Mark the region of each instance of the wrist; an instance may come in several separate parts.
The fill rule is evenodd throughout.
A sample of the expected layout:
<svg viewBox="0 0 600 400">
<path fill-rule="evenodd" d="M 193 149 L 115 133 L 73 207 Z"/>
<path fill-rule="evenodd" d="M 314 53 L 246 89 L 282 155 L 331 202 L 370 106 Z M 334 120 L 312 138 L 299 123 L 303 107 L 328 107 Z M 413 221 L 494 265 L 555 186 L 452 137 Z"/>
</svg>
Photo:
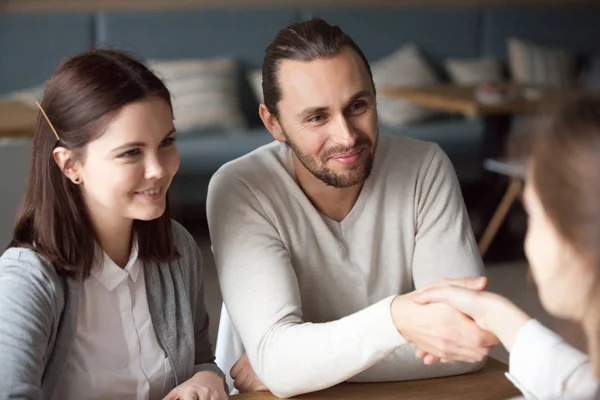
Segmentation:
<svg viewBox="0 0 600 400">
<path fill-rule="evenodd" d="M 406 337 L 406 322 L 411 320 L 408 317 L 408 311 L 406 295 L 397 295 L 393 300 L 390 305 L 390 309 L 392 320 L 399 334 L 403 336 L 407 341 L 411 341 Z"/>
<path fill-rule="evenodd" d="M 218 382 L 223 382 L 223 378 L 217 373 L 213 371 L 207 370 L 196 372 L 193 376 L 194 379 L 199 379 L 205 381 L 212 381 L 218 379 Z"/>
<path fill-rule="evenodd" d="M 495 334 L 509 353 L 511 351 L 519 331 L 531 318 L 531 317 L 509 300 L 504 298 L 503 297 L 495 311 L 496 317 L 493 319 L 494 323 L 490 330 Z"/>
</svg>

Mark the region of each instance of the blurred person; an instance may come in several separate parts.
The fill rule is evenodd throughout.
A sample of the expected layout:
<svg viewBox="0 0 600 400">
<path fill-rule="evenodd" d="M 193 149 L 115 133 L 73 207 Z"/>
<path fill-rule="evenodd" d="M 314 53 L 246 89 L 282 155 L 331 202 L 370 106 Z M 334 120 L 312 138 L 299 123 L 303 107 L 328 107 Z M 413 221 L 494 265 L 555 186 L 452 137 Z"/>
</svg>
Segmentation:
<svg viewBox="0 0 600 400">
<path fill-rule="evenodd" d="M 476 291 L 453 286 L 424 290 L 413 299 L 419 304 L 447 304 L 468 315 L 482 328 L 495 334 L 510 353 L 509 378 L 529 399 L 589 399 L 594 397 L 599 388 L 600 368 L 600 182 L 597 175 L 600 170 L 600 96 L 586 96 L 567 104 L 555 114 L 539 119 L 533 138 L 523 199 L 529 222 L 525 242 L 526 255 L 544 307 L 552 315 L 580 323 L 586 333 L 588 344 L 588 355 L 568 345 L 562 338 L 532 318 L 507 299 L 493 293 Z M 428 364 L 444 361 L 419 349 L 418 354 Z"/>
</svg>

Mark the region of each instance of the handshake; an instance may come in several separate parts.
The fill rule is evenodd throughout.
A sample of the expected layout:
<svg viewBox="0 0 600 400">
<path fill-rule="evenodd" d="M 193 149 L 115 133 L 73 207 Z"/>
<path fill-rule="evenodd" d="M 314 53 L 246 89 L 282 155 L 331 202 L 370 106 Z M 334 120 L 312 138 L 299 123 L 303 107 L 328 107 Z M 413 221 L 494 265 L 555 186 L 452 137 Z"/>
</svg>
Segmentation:
<svg viewBox="0 0 600 400">
<path fill-rule="evenodd" d="M 484 291 L 487 284 L 487 278 L 475 278 L 451 279 L 440 281 L 410 293 L 396 297 L 391 306 L 392 318 L 397 329 L 407 341 L 415 344 L 418 348 L 416 356 L 423 359 L 425 364 L 460 362 L 479 362 L 485 359 L 493 348 L 501 341 L 510 352 L 519 328 L 531 318 L 508 300 L 496 294 Z"/>
<path fill-rule="evenodd" d="M 423 359 L 425 364 L 464 362 L 476 363 L 484 360 L 500 341 L 510 351 L 519 330 L 530 318 L 510 301 L 496 294 L 484 291 L 487 285 L 487 278 L 446 279 L 397 297 L 391 302 L 391 315 L 397 331 L 409 342 L 417 346 L 416 356 Z M 268 390 L 256 374 L 249 361 L 248 357 L 245 353 L 236 363 L 231 370 L 231 376 L 234 380 L 234 386 L 241 392 Z"/>
</svg>

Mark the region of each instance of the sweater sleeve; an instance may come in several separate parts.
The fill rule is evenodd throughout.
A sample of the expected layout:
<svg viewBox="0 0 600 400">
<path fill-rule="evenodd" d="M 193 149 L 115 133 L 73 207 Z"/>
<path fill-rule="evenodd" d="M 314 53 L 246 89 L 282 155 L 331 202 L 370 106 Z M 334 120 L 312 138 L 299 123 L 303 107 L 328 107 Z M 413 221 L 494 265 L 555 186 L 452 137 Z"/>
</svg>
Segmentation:
<svg viewBox="0 0 600 400">
<path fill-rule="evenodd" d="M 270 221 L 260 203 L 250 189 L 243 182 L 222 173 L 216 173 L 209 187 L 207 210 L 210 231 L 224 302 L 233 323 L 242 340 L 250 361 L 262 382 L 278 397 L 288 397 L 329 387 L 344 381 L 373 365 L 406 342 L 396 329 L 391 316 L 390 307 L 393 296 L 382 300 L 356 313 L 335 321 L 324 323 L 307 323 L 303 321 L 299 287 L 287 250 L 281 241 L 276 228 Z"/>
<path fill-rule="evenodd" d="M 445 278 L 459 278 L 481 276 L 485 274 L 481 257 L 472 230 L 457 178 L 450 160 L 436 144 L 434 153 L 422 179 L 417 184 L 415 199 L 416 203 L 416 233 L 412 267 L 414 284 L 417 289 Z"/>
<path fill-rule="evenodd" d="M 509 371 L 507 376 L 523 393 L 529 399 L 577 399 L 592 398 L 600 386 L 595 376 L 587 355 L 572 347 L 559 336 L 545 327 L 536 320 L 531 320 L 519 330 L 510 356 Z"/>
<path fill-rule="evenodd" d="M 54 315 L 53 304 L 53 290 L 51 281 L 42 270 L 29 262 L 19 258 L 20 251 L 10 250 L 0 258 L 0 399 L 26 399 L 35 400 L 45 398 L 41 387 L 48 344 L 50 340 Z"/>
</svg>

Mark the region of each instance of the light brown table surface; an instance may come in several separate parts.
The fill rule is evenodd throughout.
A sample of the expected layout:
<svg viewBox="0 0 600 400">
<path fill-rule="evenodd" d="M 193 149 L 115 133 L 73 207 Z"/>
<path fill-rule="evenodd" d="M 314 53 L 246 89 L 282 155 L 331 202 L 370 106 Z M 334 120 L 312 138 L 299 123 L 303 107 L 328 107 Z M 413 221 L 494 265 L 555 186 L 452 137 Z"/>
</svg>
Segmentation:
<svg viewBox="0 0 600 400">
<path fill-rule="evenodd" d="M 37 109 L 31 107 L 21 102 L 15 101 L 0 100 L 0 138 L 5 137 L 31 137 L 34 131 L 38 113 Z"/>
<path fill-rule="evenodd" d="M 485 116 L 505 114 L 517 114 L 534 112 L 545 106 L 549 106 L 553 103 L 566 100 L 577 95 L 580 91 L 573 89 L 530 87 L 541 91 L 541 96 L 535 100 L 529 100 L 522 95 L 516 99 L 496 105 L 483 104 L 477 101 L 475 86 L 439 85 L 427 87 L 407 87 L 389 88 L 381 90 L 382 94 L 388 97 L 406 100 L 424 107 L 452 113 L 458 113 L 468 116 Z M 507 84 L 503 86 L 509 90 L 523 93 L 526 87 L 513 84 Z"/>
<path fill-rule="evenodd" d="M 309 400 L 332 400 L 336 399 L 355 400 L 395 400 L 399 399 L 422 400 L 475 399 L 479 400 L 508 399 L 521 394 L 508 380 L 504 375 L 507 370 L 507 366 L 499 361 L 490 358 L 482 370 L 474 373 L 450 377 L 389 383 L 346 383 L 321 391 L 299 396 L 295 398 Z M 267 392 L 255 392 L 232 396 L 232 400 L 273 400 L 278 398 Z"/>
</svg>

